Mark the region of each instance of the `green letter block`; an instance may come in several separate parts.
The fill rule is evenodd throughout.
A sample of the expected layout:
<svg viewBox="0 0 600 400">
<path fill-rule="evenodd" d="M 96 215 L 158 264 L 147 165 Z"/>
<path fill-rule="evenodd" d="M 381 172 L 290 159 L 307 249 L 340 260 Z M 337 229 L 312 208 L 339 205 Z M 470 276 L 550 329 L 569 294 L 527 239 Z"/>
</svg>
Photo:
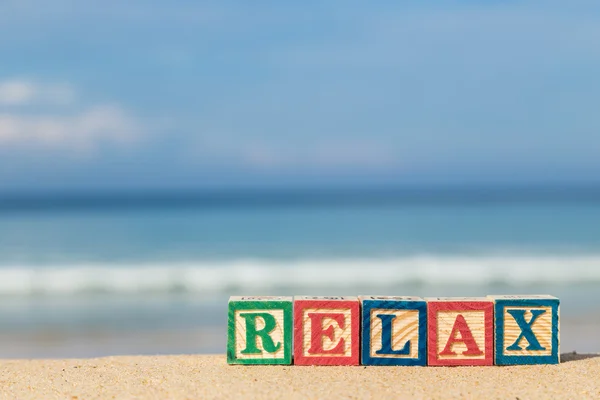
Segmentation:
<svg viewBox="0 0 600 400">
<path fill-rule="evenodd" d="M 292 297 L 245 297 L 232 296 L 229 301 L 227 359 L 229 364 L 284 364 L 288 365 L 292 363 Z"/>
</svg>

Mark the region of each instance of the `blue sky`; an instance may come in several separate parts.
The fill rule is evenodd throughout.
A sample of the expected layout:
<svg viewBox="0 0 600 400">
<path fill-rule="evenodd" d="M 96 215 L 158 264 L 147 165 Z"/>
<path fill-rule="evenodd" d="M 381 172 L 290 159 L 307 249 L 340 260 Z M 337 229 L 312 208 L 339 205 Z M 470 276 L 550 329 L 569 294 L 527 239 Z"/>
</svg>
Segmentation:
<svg viewBox="0 0 600 400">
<path fill-rule="evenodd" d="M 442 1 L 438 2 L 266 2 L 130 1 L 4 0 L 0 5 L 0 191 L 84 189 L 191 188 L 222 186 L 391 184 L 538 183 L 599 182 L 600 172 L 600 6 L 595 2 Z"/>
</svg>

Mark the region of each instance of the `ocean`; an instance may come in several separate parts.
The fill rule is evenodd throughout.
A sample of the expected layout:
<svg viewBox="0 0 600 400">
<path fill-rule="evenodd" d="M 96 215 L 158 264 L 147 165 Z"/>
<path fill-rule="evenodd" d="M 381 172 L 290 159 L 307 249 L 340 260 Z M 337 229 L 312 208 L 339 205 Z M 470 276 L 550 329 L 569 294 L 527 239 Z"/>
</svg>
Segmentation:
<svg viewBox="0 0 600 400">
<path fill-rule="evenodd" d="M 449 190 L 229 191 L 171 195 L 139 194 L 134 195 L 6 196 L 0 199 L 0 357 L 82 357 L 127 354 L 223 353 L 225 349 L 227 299 L 231 295 L 355 295 L 364 294 L 436 296 L 464 296 L 494 294 L 551 294 L 561 298 L 562 351 L 597 351 L 600 345 L 597 333 L 600 322 L 600 192 L 596 190 L 544 189 L 535 190 Z"/>
</svg>

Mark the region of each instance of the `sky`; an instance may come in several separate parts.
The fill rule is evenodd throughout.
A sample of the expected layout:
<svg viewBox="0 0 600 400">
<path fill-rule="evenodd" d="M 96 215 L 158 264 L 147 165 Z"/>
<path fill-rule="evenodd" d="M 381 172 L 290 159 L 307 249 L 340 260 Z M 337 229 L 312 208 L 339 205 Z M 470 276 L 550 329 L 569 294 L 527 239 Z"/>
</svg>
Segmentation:
<svg viewBox="0 0 600 400">
<path fill-rule="evenodd" d="M 600 5 L 594 1 L 420 1 L 355 2 L 351 1 L 161 1 L 5 0 L 0 3 L 0 192 L 82 190 L 187 189 L 211 187 L 346 185 L 434 185 L 461 184 L 600 183 Z"/>
</svg>

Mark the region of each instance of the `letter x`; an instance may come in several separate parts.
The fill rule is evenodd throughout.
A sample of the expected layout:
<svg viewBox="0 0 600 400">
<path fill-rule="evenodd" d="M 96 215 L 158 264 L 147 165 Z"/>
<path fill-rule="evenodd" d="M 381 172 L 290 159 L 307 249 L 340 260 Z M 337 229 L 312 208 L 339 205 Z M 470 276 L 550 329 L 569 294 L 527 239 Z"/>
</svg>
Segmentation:
<svg viewBox="0 0 600 400">
<path fill-rule="evenodd" d="M 518 345 L 522 338 L 525 338 L 529 344 L 526 349 L 527 350 L 542 351 L 547 349 L 541 346 L 532 329 L 532 327 L 538 317 L 546 312 L 546 310 L 536 309 L 538 310 L 531 310 L 532 317 L 528 323 L 525 319 L 525 314 L 526 310 L 509 310 L 507 311 L 515 320 L 521 330 L 521 334 L 511 346 L 507 347 L 507 350 L 512 351 L 518 351 L 523 349 Z"/>
</svg>

